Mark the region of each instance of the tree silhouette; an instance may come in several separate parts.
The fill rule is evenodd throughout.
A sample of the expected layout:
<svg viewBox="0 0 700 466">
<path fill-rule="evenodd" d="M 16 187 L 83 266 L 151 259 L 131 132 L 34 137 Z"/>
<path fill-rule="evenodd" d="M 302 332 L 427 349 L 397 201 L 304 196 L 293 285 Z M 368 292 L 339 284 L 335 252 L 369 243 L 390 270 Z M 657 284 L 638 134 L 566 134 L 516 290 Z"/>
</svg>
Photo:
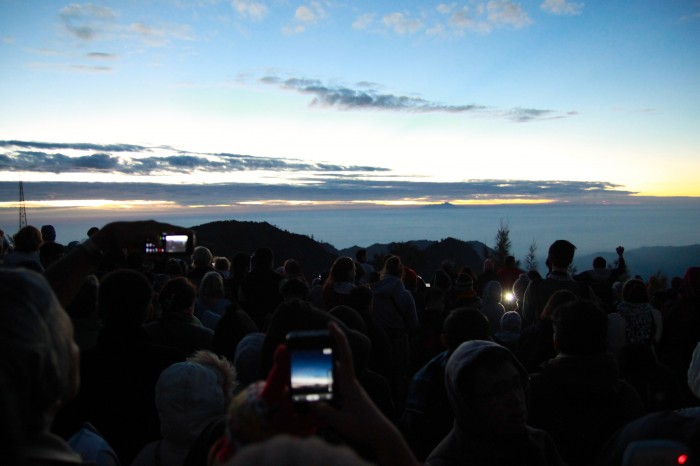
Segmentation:
<svg viewBox="0 0 700 466">
<path fill-rule="evenodd" d="M 525 263 L 527 271 L 537 271 L 538 267 L 538 262 L 536 256 L 537 246 L 536 242 L 533 237 L 533 239 L 528 249 L 528 252 L 525 258 Z"/>
<path fill-rule="evenodd" d="M 506 257 L 510 255 L 511 242 L 509 238 L 510 232 L 508 223 L 501 220 L 500 225 L 495 238 L 496 242 L 494 249 L 494 258 L 498 267 L 503 265 Z"/>
</svg>

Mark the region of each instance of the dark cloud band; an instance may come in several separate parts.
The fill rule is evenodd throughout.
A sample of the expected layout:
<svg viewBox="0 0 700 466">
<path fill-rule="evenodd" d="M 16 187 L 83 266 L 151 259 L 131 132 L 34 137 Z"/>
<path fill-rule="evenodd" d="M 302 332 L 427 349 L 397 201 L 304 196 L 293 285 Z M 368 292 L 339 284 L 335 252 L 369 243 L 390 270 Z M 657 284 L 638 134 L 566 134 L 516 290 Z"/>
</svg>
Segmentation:
<svg viewBox="0 0 700 466">
<path fill-rule="evenodd" d="M 105 145 L 81 143 L 76 144 L 20 141 L 0 141 L 0 170 L 22 172 L 22 171 L 52 173 L 100 172 L 135 175 L 195 173 L 196 172 L 216 172 L 220 173 L 261 170 L 286 172 L 290 171 L 307 172 L 385 172 L 389 169 L 379 167 L 317 163 L 278 158 L 253 156 L 225 153 L 200 154 L 163 147 L 159 148 L 124 144 Z M 153 155 L 153 149 L 158 149 L 162 152 L 169 151 L 172 155 Z M 84 152 L 78 155 L 65 155 L 62 151 L 71 151 Z"/>
<path fill-rule="evenodd" d="M 494 116 L 509 119 L 516 122 L 527 122 L 574 116 L 576 112 L 561 112 L 545 109 L 523 108 L 515 108 L 501 111 L 482 105 L 473 104 L 451 105 L 432 101 L 419 97 L 389 94 L 380 92 L 376 84 L 365 82 L 358 83 L 355 88 L 343 86 L 335 86 L 327 85 L 317 79 L 295 78 L 283 79 L 277 76 L 266 76 L 258 80 L 263 84 L 274 85 L 287 90 L 292 90 L 313 96 L 310 105 L 347 110 L 377 110 L 422 113 L 436 112 L 449 113 L 466 113 L 490 117 Z"/>
<path fill-rule="evenodd" d="M 235 183 L 200 185 L 174 185 L 150 183 L 109 183 L 25 182 L 25 193 L 28 200 L 55 200 L 98 199 L 159 201 L 167 200 L 183 206 L 219 205 L 225 203 L 261 202 L 275 200 L 294 200 L 336 202 L 348 202 L 393 201 L 405 199 L 420 199 L 425 202 L 447 202 L 457 200 L 483 200 L 516 199 L 521 201 L 547 199 L 575 202 L 610 200 L 621 201 L 636 193 L 620 189 L 619 185 L 596 181 L 572 181 L 478 180 L 449 183 L 355 179 L 346 176 L 334 177 L 313 177 L 313 184 L 291 185 L 274 185 L 254 183 Z M 0 198 L 15 199 L 17 190 L 17 183 L 0 182 Z"/>
</svg>

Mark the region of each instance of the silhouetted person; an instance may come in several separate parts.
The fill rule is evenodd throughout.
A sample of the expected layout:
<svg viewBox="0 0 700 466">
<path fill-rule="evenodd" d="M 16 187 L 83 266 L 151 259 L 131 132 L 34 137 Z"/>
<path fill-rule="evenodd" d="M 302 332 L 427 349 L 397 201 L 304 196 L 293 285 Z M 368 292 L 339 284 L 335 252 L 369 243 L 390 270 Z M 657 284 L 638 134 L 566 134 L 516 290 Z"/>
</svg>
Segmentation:
<svg viewBox="0 0 700 466">
<path fill-rule="evenodd" d="M 351 291 L 349 296 L 350 306 L 357 311 L 364 321 L 367 331 L 367 335 L 371 342 L 371 350 L 368 362 L 368 367 L 388 379 L 391 375 L 393 370 L 393 362 L 391 358 L 391 345 L 388 337 L 383 329 L 376 323 L 372 317 L 373 301 L 373 294 L 371 290 L 364 286 L 358 286 Z"/>
<path fill-rule="evenodd" d="M 102 328 L 102 324 L 98 316 L 97 303 L 98 297 L 99 281 L 95 275 L 90 275 L 85 278 L 81 287 L 75 297 L 66 307 L 66 311 L 71 318 L 74 328 L 74 339 L 79 348 L 83 351 L 95 346 Z"/>
<path fill-rule="evenodd" d="M 285 277 L 273 270 L 274 262 L 274 254 L 270 248 L 258 248 L 251 258 L 251 269 L 241 284 L 240 301 L 241 306 L 250 316 L 261 331 L 266 329 L 268 320 L 277 307 L 282 301 L 282 296 L 280 290 L 280 283 Z"/>
<path fill-rule="evenodd" d="M 44 268 L 46 268 L 60 258 L 64 253 L 65 248 L 64 245 L 56 242 L 56 233 L 55 228 L 51 225 L 45 225 L 41 227 L 41 231 L 43 242 L 39 250 L 40 260 Z"/>
<path fill-rule="evenodd" d="M 79 351 L 73 340 L 71 323 L 45 279 L 38 274 L 27 270 L 0 269 L 0 340 L 2 347 L 0 354 L 0 417 L 2 424 L 0 428 L 0 464 L 29 466 L 52 464 L 83 464 L 80 456 L 76 453 L 59 437 L 51 433 L 52 422 L 58 408 L 76 394 L 80 381 L 78 375 Z"/>
<path fill-rule="evenodd" d="M 205 327 L 215 330 L 217 324 L 227 308 L 232 304 L 230 300 L 225 297 L 224 281 L 221 275 L 218 271 L 213 271 L 205 274 L 200 283 L 195 304 L 195 315 Z"/>
<path fill-rule="evenodd" d="M 550 297 L 557 290 L 568 290 L 581 297 L 589 298 L 588 287 L 574 281 L 568 270 L 573 260 L 576 247 L 567 240 L 557 240 L 549 247 L 547 262 L 549 273 L 546 278 L 530 282 L 523 298 L 522 315 L 524 328 L 536 322 Z"/>
<path fill-rule="evenodd" d="M 543 365 L 541 372 L 531 377 L 531 398 L 529 420 L 531 425 L 545 430 L 551 434 L 564 460 L 570 465 L 587 465 L 594 462 L 605 441 L 620 427 L 644 413 L 642 401 L 635 389 L 619 377 L 617 362 L 613 356 L 606 352 L 607 318 L 603 311 L 589 302 L 579 300 L 562 305 L 554 310 L 554 344 L 558 355 Z"/>
<path fill-rule="evenodd" d="M 158 319 L 143 326 L 153 342 L 157 344 L 176 348 L 184 352 L 188 356 L 199 350 L 211 350 L 214 331 L 202 325 L 200 321 L 194 317 L 194 305 L 196 297 L 196 291 L 194 285 L 187 279 L 182 277 L 170 280 L 160 291 L 158 298 L 160 313 Z"/>
<path fill-rule="evenodd" d="M 356 267 L 354 261 L 349 257 L 339 257 L 333 263 L 328 276 L 323 285 L 322 294 L 323 306 L 327 311 L 338 305 L 348 305 L 350 292 L 355 288 Z"/>
<path fill-rule="evenodd" d="M 227 297 L 232 301 L 240 303 L 241 298 L 240 293 L 241 285 L 250 270 L 251 259 L 249 254 L 239 252 L 234 255 L 232 259 L 229 278 L 224 281 Z"/>
<path fill-rule="evenodd" d="M 496 264 L 494 260 L 490 258 L 486 258 L 483 262 L 482 267 L 482 272 L 478 276 L 476 282 L 475 288 L 479 294 L 483 291 L 483 287 L 489 282 L 493 280 L 498 280 L 498 276 L 496 272 Z"/>
<path fill-rule="evenodd" d="M 494 341 L 506 347 L 515 353 L 519 343 L 522 325 L 522 319 L 519 313 L 512 311 L 508 311 L 502 315 L 500 322 L 500 330 L 493 335 Z"/>
<path fill-rule="evenodd" d="M 474 285 L 474 278 L 469 272 L 461 272 L 452 285 L 452 295 L 450 301 L 449 309 L 452 309 L 460 307 L 482 307 L 482 301 Z M 486 285 L 484 284 L 483 290 Z"/>
<path fill-rule="evenodd" d="M 613 284 L 621 278 L 627 271 L 626 264 L 624 258 L 624 248 L 620 245 L 615 249 L 618 256 L 618 263 L 616 268 L 607 268 L 607 261 L 601 256 L 596 257 L 593 261 L 593 268 L 573 276 L 575 280 L 582 282 L 590 286 L 592 290 L 596 295 L 604 311 L 611 312 L 614 310 L 614 295 L 612 289 Z"/>
<path fill-rule="evenodd" d="M 392 359 L 394 366 L 394 373 L 389 379 L 397 408 L 401 409 L 404 399 L 409 378 L 410 356 L 410 333 L 418 327 L 418 321 L 414 299 L 410 291 L 406 289 L 401 278 L 403 274 L 403 266 L 398 256 L 391 256 L 386 259 L 380 275 L 382 279 L 372 285 L 373 297 L 373 308 L 372 315 L 374 320 L 386 333 L 390 341 Z"/>
<path fill-rule="evenodd" d="M 527 373 L 510 351 L 494 342 L 479 340 L 463 342 L 451 355 L 446 365 L 445 378 L 447 394 L 455 416 L 454 425 L 449 433 L 431 453 L 425 462 L 425 466 L 474 465 L 510 466 L 515 465 L 564 465 L 548 432 L 531 427 L 527 423 L 528 410 L 526 400 L 526 392 L 529 383 Z"/>
<path fill-rule="evenodd" d="M 445 384 L 445 368 L 451 354 L 465 341 L 490 339 L 488 321 L 480 311 L 474 308 L 459 308 L 450 312 L 444 322 L 441 338 L 444 350 L 425 364 L 413 377 L 410 383 L 404 409 L 399 424 L 404 435 L 419 460 L 424 460 L 452 428 L 454 420 L 453 410 L 449 402 Z"/>
<path fill-rule="evenodd" d="M 521 329 L 520 337 L 517 348 L 515 352 L 519 359 L 530 373 L 537 372 L 541 369 L 541 364 L 555 357 L 557 353 L 553 343 L 553 322 L 555 310 L 560 306 L 566 303 L 579 299 L 574 293 L 568 290 L 559 290 L 554 292 L 550 298 L 536 323 L 528 327 Z"/>
<path fill-rule="evenodd" d="M 227 257 L 219 256 L 214 258 L 213 262 L 215 271 L 219 273 L 225 281 L 230 277 L 230 273 L 231 263 Z"/>
<path fill-rule="evenodd" d="M 202 279 L 206 273 L 211 272 L 215 270 L 212 264 L 213 262 L 213 256 L 210 250 L 203 246 L 197 246 L 193 251 L 191 258 L 191 264 L 185 276 L 198 288 Z"/>
<path fill-rule="evenodd" d="M 13 237 L 14 249 L 6 255 L 3 262 L 3 266 L 8 267 L 24 267 L 39 272 L 43 272 L 44 268 L 41 263 L 39 253 L 40 247 L 43 242 L 41 232 L 34 226 L 29 225 L 20 229 Z"/>
<path fill-rule="evenodd" d="M 512 292 L 513 285 L 520 275 L 525 272 L 517 266 L 515 258 L 509 255 L 505 258 L 503 267 L 497 270 L 496 274 L 503 290 L 508 292 Z"/>
<path fill-rule="evenodd" d="M 601 466 L 616 466 L 621 464 L 624 457 L 631 453 L 642 461 L 648 458 L 662 461 L 658 455 L 655 459 L 648 453 L 660 453 L 665 452 L 663 458 L 667 458 L 668 464 L 682 464 L 684 459 L 686 464 L 698 464 L 694 459 L 700 457 L 700 423 L 700 355 L 700 341 L 694 350 L 690 365 L 687 370 L 687 385 L 691 392 L 691 406 L 680 409 L 666 409 L 653 412 L 630 422 L 616 433 L 607 443 L 598 463 Z M 669 440 L 676 444 L 669 448 Z M 680 455 L 686 454 L 685 459 Z"/>
<path fill-rule="evenodd" d="M 357 250 L 355 254 L 355 258 L 356 262 L 361 269 L 362 267 L 362 272 L 357 271 L 358 280 L 358 284 L 368 284 L 372 275 L 375 271 L 374 266 L 367 262 L 367 250 L 363 248 Z"/>
<path fill-rule="evenodd" d="M 700 339 L 700 267 L 690 267 L 686 270 L 680 290 L 680 295 L 677 303 L 669 307 L 664 317 L 664 331 L 658 347 L 660 361 L 670 367 L 681 382 L 685 379 L 687 368 L 690 362 L 695 346 Z M 688 393 L 688 400 L 692 399 Z"/>
<path fill-rule="evenodd" d="M 502 288 L 500 283 L 494 280 L 486 284 L 483 290 L 482 297 L 482 306 L 478 309 L 488 318 L 490 333 L 492 336 L 501 329 L 500 322 L 501 322 L 501 318 L 505 312 L 505 308 L 501 302 L 502 298 Z"/>
<path fill-rule="evenodd" d="M 649 301 L 645 284 L 641 279 L 630 279 L 624 283 L 622 293 L 622 302 L 618 303 L 614 312 L 608 314 L 608 350 L 616 356 L 625 345 L 640 344 L 655 347 L 662 335 L 663 325 L 661 312 L 653 308 Z"/>
<path fill-rule="evenodd" d="M 67 423 L 64 428 L 72 432 L 84 421 L 90 421 L 114 448 L 122 464 L 130 464 L 133 458 L 145 444 L 160 437 L 158 418 L 154 402 L 154 389 L 160 372 L 171 364 L 184 359 L 185 354 L 173 348 L 154 345 L 142 326 L 151 306 L 152 291 L 148 280 L 140 273 L 130 270 L 117 270 L 106 275 L 100 284 L 98 296 L 98 313 L 104 324 L 96 346 L 84 352 L 81 358 L 81 388 L 74 404 L 66 406 L 63 421 Z"/>
</svg>

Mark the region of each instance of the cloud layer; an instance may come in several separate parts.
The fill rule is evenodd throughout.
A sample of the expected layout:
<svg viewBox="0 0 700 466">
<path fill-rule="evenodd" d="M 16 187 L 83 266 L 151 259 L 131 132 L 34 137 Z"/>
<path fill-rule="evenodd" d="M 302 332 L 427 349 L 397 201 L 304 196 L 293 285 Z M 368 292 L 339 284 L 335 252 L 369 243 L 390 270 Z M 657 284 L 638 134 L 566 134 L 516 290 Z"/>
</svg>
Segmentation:
<svg viewBox="0 0 700 466">
<path fill-rule="evenodd" d="M 124 144 L 105 145 L 85 143 L 74 144 L 19 141 L 0 141 L 0 171 L 26 173 L 104 173 L 114 175 L 115 182 L 88 183 L 78 182 L 31 182 L 26 190 L 28 200 L 95 199 L 170 201 L 183 206 L 252 202 L 403 202 L 418 203 L 488 201 L 506 200 L 523 202 L 548 200 L 573 202 L 619 200 L 634 194 L 618 185 L 603 181 L 588 181 L 472 180 L 460 182 L 427 182 L 419 178 L 398 178 L 384 167 L 341 165 L 295 160 L 221 153 L 196 154 L 167 147 L 153 147 Z M 193 181 L 188 184 L 168 184 L 168 175 L 207 173 L 227 174 L 236 172 L 263 172 L 287 176 L 291 172 L 295 173 L 294 183 L 276 183 L 248 182 L 205 184 Z M 163 183 L 142 182 L 134 183 L 120 182 L 119 175 L 146 175 L 161 174 Z M 3 199 L 16 199 L 16 183 L 0 183 Z"/>
<path fill-rule="evenodd" d="M 284 79 L 278 76 L 265 76 L 259 80 L 262 84 L 273 85 L 286 90 L 290 90 L 313 96 L 310 105 L 328 108 L 336 108 L 340 110 L 376 110 L 421 113 L 437 112 L 450 113 L 467 113 L 487 117 L 505 118 L 518 122 L 526 122 L 562 118 L 576 115 L 576 112 L 563 112 L 547 109 L 519 108 L 500 110 L 477 104 L 463 104 L 459 105 L 436 102 L 419 97 L 382 93 L 375 84 L 365 82 L 357 84 L 354 88 L 341 85 L 328 85 L 319 80 L 293 77 Z"/>
<path fill-rule="evenodd" d="M 58 173 L 104 172 L 117 174 L 144 175 L 158 174 L 162 175 L 200 172 L 214 172 L 218 173 L 261 170 L 278 171 L 319 172 L 384 172 L 386 168 L 376 167 L 305 162 L 297 160 L 223 153 L 209 153 L 203 154 L 187 152 L 164 147 L 152 147 L 122 144 L 103 145 L 84 143 L 73 144 L 20 141 L 0 141 L 0 171 Z M 64 154 L 71 151 L 72 155 Z"/>
<path fill-rule="evenodd" d="M 620 189 L 617 185 L 605 182 L 556 181 L 498 180 L 478 180 L 449 183 L 362 179 L 347 177 L 322 176 L 313 178 L 313 184 L 299 185 L 271 185 L 256 183 L 234 183 L 203 185 L 176 185 L 149 183 L 109 183 L 25 182 L 25 195 L 27 200 L 71 200 L 108 199 L 123 201 L 136 199 L 155 202 L 167 200 L 181 206 L 200 206 L 235 205 L 240 203 L 293 202 L 353 203 L 398 202 L 433 203 L 463 201 L 495 201 L 504 200 L 525 202 L 546 199 L 554 201 L 581 202 L 623 201 L 634 193 Z M 0 199 L 17 199 L 17 183 L 0 182 Z"/>
</svg>

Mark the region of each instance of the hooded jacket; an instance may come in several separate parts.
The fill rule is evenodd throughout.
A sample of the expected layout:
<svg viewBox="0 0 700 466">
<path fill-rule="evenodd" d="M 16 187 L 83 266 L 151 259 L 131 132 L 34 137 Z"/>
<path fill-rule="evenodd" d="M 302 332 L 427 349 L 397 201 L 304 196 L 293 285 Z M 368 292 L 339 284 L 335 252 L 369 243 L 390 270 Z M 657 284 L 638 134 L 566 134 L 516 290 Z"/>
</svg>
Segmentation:
<svg viewBox="0 0 700 466">
<path fill-rule="evenodd" d="M 525 380 L 528 373 L 508 349 L 489 341 L 473 340 L 461 344 L 448 360 L 445 373 L 445 383 L 448 398 L 455 414 L 455 421 L 451 431 L 427 458 L 425 466 L 460 465 L 480 466 L 517 465 L 562 465 L 563 463 L 551 438 L 546 432 L 528 426 L 521 435 L 506 435 L 488 432 L 484 429 L 483 422 L 472 409 L 467 395 L 458 386 L 458 382 L 465 371 L 470 370 L 479 359 L 489 352 L 502 352 Z M 524 381 L 524 390 L 527 385 Z"/>
<path fill-rule="evenodd" d="M 411 292 L 406 289 L 401 279 L 392 275 L 388 275 L 373 286 L 373 318 L 378 325 L 385 329 L 412 329 L 418 326 L 418 321 L 415 303 Z"/>
</svg>

